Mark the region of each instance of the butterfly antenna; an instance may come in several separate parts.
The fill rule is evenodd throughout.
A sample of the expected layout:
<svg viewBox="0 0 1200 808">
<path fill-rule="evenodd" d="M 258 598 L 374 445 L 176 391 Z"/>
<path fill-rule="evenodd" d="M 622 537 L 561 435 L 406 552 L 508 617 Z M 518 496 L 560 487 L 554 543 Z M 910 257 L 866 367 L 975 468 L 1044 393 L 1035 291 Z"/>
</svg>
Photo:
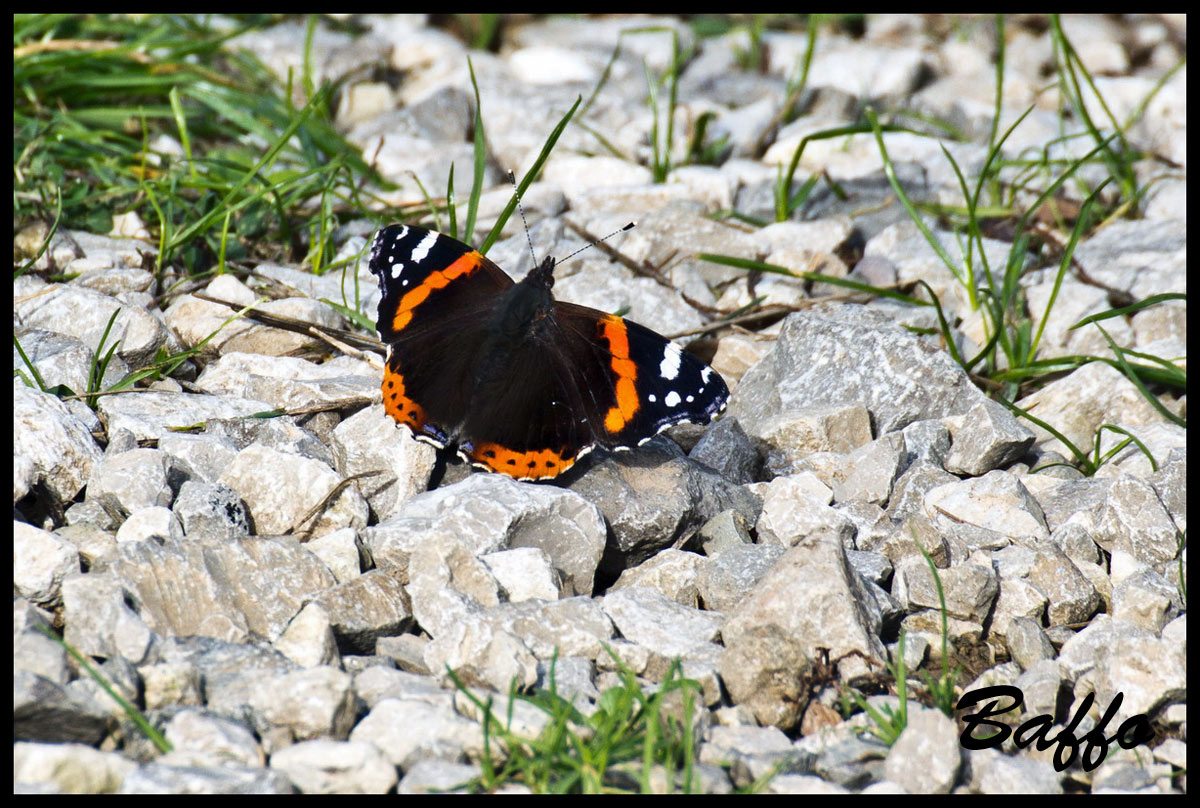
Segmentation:
<svg viewBox="0 0 1200 808">
<path fill-rule="evenodd" d="M 636 226 L 636 222 L 630 222 L 623 226 L 613 231 L 607 235 L 580 248 L 557 262 L 560 264 L 564 263 L 580 253 L 593 246 L 610 238 L 616 234 L 630 230 Z"/>
<path fill-rule="evenodd" d="M 514 194 L 527 238 L 527 240 L 533 261 L 533 266 L 537 267 L 539 263 L 534 250 L 525 215 L 524 214 L 519 190 L 515 182 L 515 174 L 510 170 L 508 174 L 508 178 L 513 186 Z"/>
</svg>

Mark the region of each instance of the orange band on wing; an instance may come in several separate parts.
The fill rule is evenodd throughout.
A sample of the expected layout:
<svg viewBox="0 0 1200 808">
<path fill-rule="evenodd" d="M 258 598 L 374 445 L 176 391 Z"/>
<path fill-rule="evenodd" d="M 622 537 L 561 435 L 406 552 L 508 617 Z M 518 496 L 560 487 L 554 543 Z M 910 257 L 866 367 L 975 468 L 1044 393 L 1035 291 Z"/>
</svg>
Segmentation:
<svg viewBox="0 0 1200 808">
<path fill-rule="evenodd" d="M 575 464 L 576 458 L 553 450 L 543 450 L 521 451 L 513 450 L 495 443 L 483 443 L 472 448 L 469 457 L 472 462 L 480 464 L 495 472 L 503 473 L 518 479 L 537 479 L 555 477 Z"/>
<path fill-rule="evenodd" d="M 598 324 L 599 336 L 608 343 L 609 350 L 612 355 L 611 367 L 616 376 L 615 387 L 616 402 L 606 415 L 604 423 L 605 429 L 611 434 L 619 433 L 628 425 L 640 408 L 636 387 L 637 373 L 636 364 L 630 359 L 628 333 L 623 319 L 610 315 L 601 319 Z"/>
<path fill-rule="evenodd" d="M 404 329 L 411 321 L 414 309 L 424 302 L 433 291 L 444 288 L 452 281 L 462 276 L 471 274 L 481 266 L 483 259 L 482 255 L 475 250 L 464 254 L 448 267 L 443 270 L 431 273 L 422 283 L 406 293 L 401 299 L 392 323 L 393 330 L 398 332 Z"/>
<path fill-rule="evenodd" d="M 381 388 L 385 411 L 398 423 L 409 427 L 417 435 L 426 422 L 426 414 L 424 408 L 419 405 L 406 395 L 404 378 L 402 374 L 393 370 L 390 361 L 385 370 Z"/>
</svg>

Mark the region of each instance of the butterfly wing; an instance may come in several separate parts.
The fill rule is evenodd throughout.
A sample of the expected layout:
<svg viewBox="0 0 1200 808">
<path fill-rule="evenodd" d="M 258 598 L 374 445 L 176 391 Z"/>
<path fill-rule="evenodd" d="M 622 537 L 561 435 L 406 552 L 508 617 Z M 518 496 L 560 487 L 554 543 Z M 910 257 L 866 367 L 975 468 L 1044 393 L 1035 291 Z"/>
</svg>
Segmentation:
<svg viewBox="0 0 1200 808">
<path fill-rule="evenodd" d="M 581 338 L 590 331 L 594 338 L 586 341 L 603 349 L 595 354 L 609 376 L 611 397 L 592 396 L 588 417 L 600 427 L 596 431 L 597 442 L 605 448 L 619 450 L 642 444 L 671 426 L 686 422 L 705 424 L 725 409 L 730 393 L 723 379 L 713 369 L 660 334 L 633 321 L 573 304 L 559 304 L 559 323 Z"/>
<path fill-rule="evenodd" d="M 474 381 L 493 310 L 499 297 L 514 285 L 511 279 L 491 261 L 465 244 L 447 236 L 418 227 L 394 224 L 380 230 L 372 245 L 368 268 L 380 282 L 381 296 L 378 308 L 377 329 L 388 350 L 382 387 L 384 408 L 394 420 L 410 428 L 415 435 L 441 448 L 447 444 L 470 408 Z"/>
</svg>

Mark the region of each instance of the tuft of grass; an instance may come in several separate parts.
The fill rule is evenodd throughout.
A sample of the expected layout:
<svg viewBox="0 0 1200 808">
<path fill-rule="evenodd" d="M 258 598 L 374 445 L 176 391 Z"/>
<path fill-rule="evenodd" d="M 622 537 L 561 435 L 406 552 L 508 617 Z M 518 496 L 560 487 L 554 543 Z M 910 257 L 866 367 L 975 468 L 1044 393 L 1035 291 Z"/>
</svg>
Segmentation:
<svg viewBox="0 0 1200 808">
<path fill-rule="evenodd" d="M 694 124 L 687 151 L 687 163 L 698 165 L 715 165 L 721 162 L 727 151 L 729 138 L 728 134 L 722 135 L 714 140 L 708 140 L 708 126 L 716 117 L 714 113 L 709 110 L 700 115 Z"/>
<path fill-rule="evenodd" d="M 1109 176 L 1119 187 L 1121 196 L 1126 199 L 1136 199 L 1137 180 L 1133 165 L 1136 153 L 1125 139 L 1124 128 L 1111 112 L 1101 93 L 1097 90 L 1093 78 L 1062 29 L 1060 15 L 1054 14 L 1049 16 L 1050 24 L 1049 32 L 1057 66 L 1056 76 L 1058 81 L 1060 102 L 1069 106 L 1076 119 L 1083 123 L 1090 137 L 1101 149 L 1101 156 L 1109 171 Z M 1088 89 L 1103 111 L 1113 135 L 1105 136 L 1090 115 L 1085 99 L 1084 84 Z"/>
<path fill-rule="evenodd" d="M 158 349 L 154 359 L 145 366 L 131 371 L 107 388 L 102 389 L 103 381 L 112 357 L 121 341 L 114 342 L 105 350 L 110 331 L 120 313 L 120 309 L 115 310 L 109 320 L 94 353 L 86 390 L 78 394 L 62 383 L 49 388 L 21 345 L 19 339 L 14 335 L 14 346 L 30 374 L 14 368 L 14 376 L 19 376 L 27 386 L 34 387 L 63 399 L 81 399 L 93 410 L 99 409 L 97 400 L 100 396 L 134 390 L 134 385 L 144 381 L 155 381 L 171 375 L 186 361 L 200 354 L 205 345 L 231 323 L 243 317 L 263 301 L 259 300 L 244 307 L 226 319 L 215 329 L 192 347 L 172 354 L 164 346 Z"/>
<path fill-rule="evenodd" d="M 526 696 L 516 691 L 515 683 L 509 690 L 507 715 L 497 715 L 491 695 L 484 700 L 466 686 L 452 669 L 447 672 L 456 687 L 478 711 L 484 737 L 483 774 L 462 786 L 473 792 L 493 792 L 507 783 L 521 783 L 536 793 L 654 793 L 665 783 L 668 790 L 692 794 L 698 785 L 693 767 L 696 753 L 693 722 L 701 689 L 699 682 L 682 677 L 680 661 L 676 659 L 654 693 L 644 693 L 636 676 L 606 647 L 618 665 L 621 684 L 604 692 L 591 715 L 584 715 L 571 702 L 557 693 L 554 672 L 556 659 L 551 662 L 548 688 Z M 546 714 L 548 721 L 537 737 L 526 737 L 512 730 L 512 701 L 529 703 Z"/>
<path fill-rule="evenodd" d="M 454 27 L 462 38 L 468 43 L 470 48 L 483 51 L 494 50 L 498 45 L 498 39 L 502 18 L 501 14 L 454 14 Z"/>
<path fill-rule="evenodd" d="M 695 46 L 681 52 L 678 30 L 665 26 L 644 26 L 621 30 L 612 54 L 595 86 L 582 106 L 581 117 L 588 111 L 609 79 L 613 67 L 621 53 L 621 42 L 627 36 L 650 34 L 666 34 L 670 35 L 671 53 L 668 66 L 661 76 L 654 76 L 646 62 L 642 62 L 647 84 L 647 105 L 651 112 L 651 130 L 647 136 L 651 152 L 649 163 L 654 183 L 664 183 L 675 166 L 671 153 L 674 142 L 676 112 L 678 108 L 678 83 L 680 73 L 695 54 Z M 716 115 L 710 112 L 704 112 L 694 122 L 687 144 L 684 159 L 687 164 L 718 165 L 728 153 L 728 135 L 708 141 L 708 127 Z M 621 159 L 631 159 L 600 133 L 581 122 L 576 122 L 606 151 Z M 709 32 L 709 19 L 698 24 L 693 19 L 693 29 L 702 34 L 728 30 L 724 27 Z"/>
<path fill-rule="evenodd" d="M 112 327 L 121 310 L 116 309 L 110 317 L 102 334 L 94 356 L 95 360 L 92 365 L 89 376 L 87 392 L 90 396 L 84 400 L 95 409 L 96 403 L 93 394 L 99 391 L 109 364 L 121 340 L 116 341 L 105 351 L 104 347 Z"/>
<path fill-rule="evenodd" d="M 858 691 L 848 690 L 849 697 L 871 718 L 873 725 L 863 730 L 872 734 L 889 747 L 893 745 L 907 726 L 907 709 L 908 705 L 907 686 L 907 668 L 904 656 L 906 637 L 902 628 L 899 638 L 896 652 L 887 667 L 895 682 L 896 694 L 899 700 L 897 709 L 893 710 L 890 705 L 884 704 L 881 709 L 877 709 L 866 700 Z"/>
<path fill-rule="evenodd" d="M 472 61 L 468 57 L 468 65 L 475 101 L 473 143 L 473 181 L 467 208 L 467 216 L 464 228 L 465 237 L 469 240 L 473 238 L 479 202 L 481 197 L 486 165 L 486 139 L 482 111 L 482 103 Z M 457 233 L 453 233 L 454 238 L 458 237 Z M 452 214 L 451 222 L 455 221 Z"/>
<path fill-rule="evenodd" d="M 767 57 L 766 50 L 763 40 L 763 35 L 766 25 L 766 15 L 760 14 L 752 14 L 749 25 L 741 27 L 746 31 L 748 43 L 746 48 L 737 48 L 735 54 L 738 64 L 743 70 L 755 72 L 764 71 L 767 65 Z"/>
<path fill-rule="evenodd" d="M 666 32 L 670 34 L 671 48 L 670 62 L 664 74 L 657 78 L 652 75 L 648 65 L 643 64 L 648 88 L 647 102 L 652 114 L 652 126 L 650 134 L 651 156 L 650 166 L 655 183 L 665 182 L 673 167 L 671 153 L 674 137 L 674 119 L 677 106 L 679 72 L 691 57 L 691 53 L 680 55 L 678 32 L 671 28 L 651 27 L 626 30 L 623 34 L 654 33 Z M 665 101 L 659 94 L 665 91 Z"/>
<path fill-rule="evenodd" d="M 878 710 L 855 690 L 844 690 L 844 696 L 857 705 L 870 717 L 873 724 L 866 729 L 889 747 L 893 745 L 907 726 L 908 709 L 908 670 L 905 658 L 906 632 L 902 627 L 896 649 L 887 667 L 892 678 L 899 703 L 895 710 L 885 704 Z M 941 621 L 941 674 L 936 676 L 928 671 L 921 671 L 926 690 L 935 707 L 948 717 L 954 718 L 957 699 L 957 682 L 962 670 L 957 666 L 949 667 L 949 639 L 948 616 L 943 585 L 934 562 L 913 531 L 913 538 L 932 574 L 938 595 Z"/>
<path fill-rule="evenodd" d="M 293 104 L 295 78 L 281 82 L 245 50 L 227 48 L 231 39 L 267 24 L 251 19 L 223 32 L 206 28 L 197 19 L 175 14 L 144 18 L 118 15 L 18 15 L 14 16 L 14 221 L 54 220 L 59 206 L 64 227 L 107 233 L 114 212 L 137 212 L 158 234 L 158 275 L 161 282 L 166 267 L 181 264 L 188 273 L 211 265 L 217 255 L 239 261 L 256 255 L 308 262 L 319 270 L 329 253 L 334 207 L 359 197 L 356 178 L 373 176 L 372 170 L 332 127 L 331 86 L 316 87 L 307 69 L 299 80 L 307 102 L 298 110 Z M 299 233 L 308 228 L 309 249 L 302 249 Z M 308 66 L 313 24 L 310 19 L 305 60 Z"/>
<path fill-rule="evenodd" d="M 917 537 L 914 529 L 913 538 L 932 574 L 938 595 L 941 624 L 941 674 L 935 678 L 931 673 L 924 672 L 925 683 L 936 707 L 949 717 L 955 718 L 956 690 L 960 669 L 957 665 L 953 668 L 948 667 L 949 655 L 949 639 L 948 616 L 943 585 L 937 568 L 929 554 Z M 903 647 L 904 637 L 901 633 L 899 657 L 903 658 Z"/>
<path fill-rule="evenodd" d="M 818 180 L 820 175 L 811 175 L 793 194 L 792 189 L 795 174 L 805 149 L 810 142 L 822 140 L 843 138 L 852 135 L 873 132 L 877 128 L 887 132 L 905 132 L 924 136 L 928 134 L 902 125 L 890 124 L 876 127 L 869 123 L 859 123 L 840 127 L 833 127 L 806 135 L 798 144 L 786 169 L 779 167 L 774 190 L 776 221 L 787 221 L 806 202 Z"/>
</svg>

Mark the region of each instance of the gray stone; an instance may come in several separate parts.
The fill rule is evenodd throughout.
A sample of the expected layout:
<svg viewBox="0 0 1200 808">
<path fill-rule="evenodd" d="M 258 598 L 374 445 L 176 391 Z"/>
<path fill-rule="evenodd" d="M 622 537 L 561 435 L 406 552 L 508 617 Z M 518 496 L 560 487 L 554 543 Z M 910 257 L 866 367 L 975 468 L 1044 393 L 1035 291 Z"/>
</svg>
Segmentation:
<svg viewBox="0 0 1200 808">
<path fill-rule="evenodd" d="M 633 586 L 645 586 L 656 590 L 666 597 L 689 608 L 696 608 L 698 604 L 697 578 L 699 570 L 704 566 L 706 559 L 694 553 L 668 548 L 638 566 L 626 570 L 607 591 L 611 592 Z"/>
<path fill-rule="evenodd" d="M 95 469 L 88 487 L 88 498 L 97 500 L 103 505 L 126 515 L 148 507 L 170 507 L 183 477 L 169 455 L 156 449 L 134 449 L 120 454 L 107 454 Z"/>
<path fill-rule="evenodd" d="M 184 541 L 160 545 L 152 542 L 121 543 L 114 559 L 93 570 L 88 579 L 100 572 L 111 572 L 135 598 L 141 617 L 157 634 L 183 636 L 196 634 L 241 641 L 256 637 L 270 641 L 276 639 L 305 601 L 336 583 L 322 563 L 292 539 L 248 538 L 239 542 Z"/>
<path fill-rule="evenodd" d="M 325 610 L 339 646 L 348 652 L 373 653 L 380 637 L 401 634 L 409 628 L 413 621 L 413 611 L 408 594 L 396 579 L 378 570 L 371 570 L 347 582 L 336 585 L 317 594 L 311 602 Z"/>
<path fill-rule="evenodd" d="M 143 620 L 135 606 L 141 607 L 131 595 L 131 590 L 118 575 L 94 569 L 89 573 L 69 576 L 63 583 L 64 639 L 84 655 L 107 657 L 117 655 L 136 663 L 144 660 L 150 652 L 155 633 Z"/>
<path fill-rule="evenodd" d="M 820 452 L 844 454 L 867 444 L 871 439 L 871 424 L 869 412 L 858 403 L 844 406 L 813 406 L 787 409 L 762 420 L 756 434 L 765 452 L 764 470 L 772 477 L 793 474 L 801 468 L 800 463 L 810 455 Z"/>
<path fill-rule="evenodd" d="M 138 441 L 156 440 L 169 435 L 181 428 L 192 428 L 199 424 L 207 424 L 210 429 L 216 419 L 239 419 L 269 410 L 270 406 L 262 401 L 225 396 L 175 393 L 171 392 L 147 391 L 132 395 L 103 396 L 99 400 L 99 412 L 109 426 L 110 434 L 119 430 L 129 431 Z"/>
<path fill-rule="evenodd" d="M 367 522 L 368 506 L 354 486 L 341 487 L 342 478 L 323 462 L 259 445 L 253 445 L 241 450 L 217 481 L 232 489 L 248 509 L 254 533 L 264 535 L 303 531 L 317 536 L 345 527 L 364 528 Z M 312 518 L 306 518 L 311 510 L 320 505 L 324 505 Z M 274 469 L 271 475 L 262 475 L 263 468 Z"/>
<path fill-rule="evenodd" d="M 609 592 L 602 601 L 604 609 L 623 636 L 666 657 L 680 656 L 702 643 L 713 642 L 720 628 L 721 615 L 688 608 L 668 599 L 655 590 L 638 586 Z"/>
<path fill-rule="evenodd" d="M 89 478 L 101 457 L 101 453 L 88 427 L 62 402 L 54 396 L 17 384 L 13 389 L 13 419 L 14 463 L 24 469 L 23 473 L 15 474 L 14 502 L 24 497 L 36 483 L 43 482 L 61 503 L 71 502 Z M 20 478 L 25 482 L 17 485 Z"/>
<path fill-rule="evenodd" d="M 697 579 L 697 589 L 706 609 L 721 611 L 729 611 L 737 607 L 786 550 L 780 545 L 744 545 L 729 549 L 701 566 Z"/>
<path fill-rule="evenodd" d="M 51 622 L 49 614 L 18 596 L 14 601 L 14 641 L 13 652 L 14 668 L 30 672 L 59 685 L 67 684 L 69 676 L 66 650 L 49 636 L 51 632 Z"/>
<path fill-rule="evenodd" d="M 947 614 L 960 619 L 981 623 L 987 617 L 998 592 L 997 578 L 991 569 L 971 564 L 963 564 L 939 571 Z M 925 559 L 918 556 L 909 556 L 897 564 L 891 595 L 911 609 L 928 608 L 940 608 L 941 600 L 933 575 Z"/>
<path fill-rule="evenodd" d="M 397 789 L 397 793 L 408 795 L 436 793 L 465 793 L 463 785 L 479 777 L 482 772 L 479 765 L 435 759 L 423 759 L 417 761 L 407 769 Z"/>
<path fill-rule="evenodd" d="M 284 774 L 266 768 L 259 767 L 249 768 L 228 765 L 212 765 L 205 767 L 168 765 L 157 761 L 142 765 L 126 776 L 119 790 L 120 794 L 293 794 L 293 786 Z"/>
<path fill-rule="evenodd" d="M 739 636 L 760 626 L 775 624 L 796 641 L 811 659 L 820 647 L 828 648 L 833 658 L 855 651 L 880 661 L 884 660 L 884 650 L 871 616 L 862 604 L 870 596 L 865 593 L 859 576 L 850 569 L 840 538 L 826 533 L 819 533 L 805 539 L 786 552 L 757 584 L 741 604 L 729 612 L 721 633 L 727 644 L 735 642 Z M 841 675 L 849 677 L 865 671 L 865 663 L 852 655 L 842 662 Z"/>
<path fill-rule="evenodd" d="M 78 573 L 80 566 L 79 554 L 73 545 L 52 533 L 22 522 L 14 521 L 13 546 L 13 579 L 14 593 L 40 605 L 53 606 L 61 603 L 63 580 L 72 573 Z"/>
<path fill-rule="evenodd" d="M 965 413 L 983 397 L 958 366 L 943 352 L 931 347 L 895 325 L 859 306 L 844 305 L 831 309 L 815 309 L 790 315 L 785 321 L 774 353 L 746 374 L 731 405 L 729 414 L 738 418 L 749 435 L 759 435 L 766 420 L 775 413 L 817 406 L 839 406 L 851 403 L 862 405 L 872 414 L 876 435 L 898 430 L 919 419 Z"/>
<path fill-rule="evenodd" d="M 302 793 L 317 794 L 387 794 L 398 782 L 396 768 L 372 743 L 314 738 L 279 750 L 272 755 L 270 767 L 283 773 Z"/>
<path fill-rule="evenodd" d="M 728 642 L 720 662 L 720 673 L 732 703 L 744 705 L 750 709 L 759 723 L 789 730 L 795 726 L 807 705 L 808 697 L 806 681 L 811 671 L 811 663 L 798 641 L 774 624 L 765 624 L 738 635 Z"/>
<path fill-rule="evenodd" d="M 250 768 L 264 766 L 266 758 L 251 729 L 244 724 L 197 709 L 183 709 L 174 715 L 164 729 L 164 735 L 173 747 L 174 758 L 168 762 L 179 765 L 208 765 L 233 764 Z"/>
<path fill-rule="evenodd" d="M 936 709 L 910 706 L 907 725 L 888 753 L 884 770 L 888 779 L 900 785 L 908 792 L 914 794 L 948 793 L 957 782 L 962 755 L 956 723 Z"/>
<path fill-rule="evenodd" d="M 849 469 L 843 480 L 833 488 L 834 498 L 838 503 L 871 503 L 885 506 L 891 496 L 893 484 L 903 468 L 907 453 L 902 434 L 892 433 L 850 452 L 847 457 Z"/>
<path fill-rule="evenodd" d="M 1023 695 L 1022 717 L 1024 721 L 1042 715 L 1059 715 L 1060 707 L 1064 707 L 1069 700 L 1069 684 L 1064 680 L 1058 664 L 1052 659 L 1041 659 L 1029 664 L 1020 676 L 1013 682 Z"/>
<path fill-rule="evenodd" d="M 964 414 L 950 419 L 955 425 L 952 429 L 953 445 L 945 461 L 945 469 L 952 473 L 977 477 L 997 468 L 1002 468 L 1022 457 L 1034 443 L 1035 435 L 999 403 L 985 398 Z"/>
<path fill-rule="evenodd" d="M 699 464 L 688 460 L 674 443 L 661 437 L 647 443 L 634 452 L 617 453 L 606 457 L 584 474 L 570 483 L 570 489 L 598 507 L 608 525 L 610 537 L 606 546 L 601 570 L 615 574 L 640 562 L 689 535 L 715 515 L 730 508 L 736 509 L 749 519 L 757 516 L 758 502 L 744 487 L 735 485 Z"/>
<path fill-rule="evenodd" d="M 235 457 L 239 448 L 232 439 L 220 435 L 206 434 L 168 433 L 159 438 L 158 448 L 175 458 L 186 471 L 189 480 L 204 483 L 215 483 L 225 468 Z"/>
<path fill-rule="evenodd" d="M 379 566 L 396 574 L 402 582 L 407 581 L 410 556 L 416 547 L 452 540 L 465 540 L 475 556 L 515 547 L 537 547 L 545 552 L 575 593 L 590 594 L 596 569 L 605 545 L 605 524 L 599 509 L 572 492 L 551 487 L 522 484 L 500 475 L 477 474 L 453 485 L 407 499 L 399 515 L 364 531 L 364 538 Z"/>
<path fill-rule="evenodd" d="M 339 472 L 346 476 L 374 472 L 357 480 L 355 484 L 381 522 L 400 512 L 403 501 L 426 490 L 436 457 L 436 450 L 428 444 L 416 440 L 409 430 L 400 428 L 387 416 L 380 404 L 365 408 L 340 423 L 331 434 L 331 445 Z"/>
<path fill-rule="evenodd" d="M 498 551 L 480 557 L 497 581 L 502 599 L 509 602 L 518 602 L 532 599 L 555 600 L 564 594 L 562 584 L 562 575 L 555 569 L 549 556 L 539 548 L 527 547 Z"/>
<path fill-rule="evenodd" d="M 696 539 L 704 553 L 710 558 L 714 558 L 725 550 L 753 543 L 745 518 L 735 510 L 729 509 L 714 516 L 699 529 Z"/>
<path fill-rule="evenodd" d="M 165 542 L 179 542 L 184 538 L 184 532 L 179 520 L 169 507 L 152 506 L 140 509 L 130 514 L 117 531 L 116 542 L 123 543 L 148 541 Z"/>
<path fill-rule="evenodd" d="M 339 583 L 347 583 L 362 574 L 363 551 L 360 547 L 357 531 L 351 528 L 344 528 L 307 541 L 305 547 L 322 561 L 334 575 Z"/>
<path fill-rule="evenodd" d="M 77 794 L 111 794 L 117 791 L 126 775 L 136 767 L 135 763 L 115 752 L 104 752 L 83 744 L 73 743 L 41 743 L 15 742 L 14 748 L 13 784 L 30 784 L 53 785 L 58 793 Z"/>
<path fill-rule="evenodd" d="M 13 682 L 14 698 L 13 724 L 15 741 L 20 740 L 53 743 L 80 743 L 95 745 L 113 727 L 113 720 L 103 705 L 75 693 L 63 686 L 29 671 L 15 669 Z"/>
<path fill-rule="evenodd" d="M 182 527 L 184 533 L 190 537 L 218 539 L 237 539 L 249 535 L 249 522 L 245 506 L 231 487 L 218 483 L 185 481 L 181 487 L 172 508 Z"/>
<path fill-rule="evenodd" d="M 324 737 L 344 739 L 354 726 L 356 705 L 350 675 L 329 666 L 318 666 L 262 679 L 252 693 L 249 702 L 257 730 L 267 752 L 271 753 L 296 741 Z"/>
<path fill-rule="evenodd" d="M 1027 618 L 1014 618 L 1009 624 L 1007 631 L 1008 649 L 1013 660 L 1025 671 L 1038 661 L 1053 659 L 1055 655 L 1055 649 L 1038 622 Z"/>
<path fill-rule="evenodd" d="M 278 651 L 301 667 L 311 667 L 319 665 L 341 666 L 343 661 L 339 654 L 335 637 L 326 610 L 316 603 L 308 603 L 292 620 L 288 626 L 272 645 Z"/>
<path fill-rule="evenodd" d="M 350 735 L 350 741 L 371 743 L 384 752 L 391 764 L 407 771 L 421 759 L 437 759 L 452 762 L 464 762 L 468 756 L 474 758 L 483 751 L 482 733 L 478 724 L 458 715 L 450 704 L 435 706 L 421 700 L 388 698 L 377 703 L 365 717 L 356 725 Z M 421 727 L 421 732 L 413 732 L 412 727 Z"/>
<path fill-rule="evenodd" d="M 989 794 L 1063 794 L 1062 776 L 1054 770 L 1050 762 L 1019 756 L 1008 756 L 991 749 L 965 752 L 969 765 L 969 787 L 974 793 Z"/>
<path fill-rule="evenodd" d="M 689 453 L 690 458 L 709 467 L 731 482 L 743 484 L 755 481 L 760 473 L 762 462 L 752 440 L 747 435 L 735 417 L 723 417 L 710 427 Z"/>
<path fill-rule="evenodd" d="M 107 328 L 107 346 L 117 345 L 117 355 L 131 367 L 142 367 L 151 362 L 155 353 L 168 339 L 167 331 L 163 324 L 140 306 L 128 305 L 113 297 L 93 290 L 67 284 L 48 284 L 42 294 L 15 301 L 14 314 L 21 325 L 28 328 L 39 328 L 75 337 L 87 346 L 99 346 Z M 109 330 L 108 323 L 115 311 L 118 315 Z"/>
<path fill-rule="evenodd" d="M 789 547 L 810 536 L 820 532 L 832 533 L 840 537 L 844 545 L 850 545 L 855 533 L 853 522 L 843 514 L 829 506 L 833 493 L 810 472 L 786 477 L 778 477 L 762 487 L 763 507 L 756 526 L 760 542 Z"/>
<path fill-rule="evenodd" d="M 980 528 L 1011 538 L 1035 537 L 1040 538 L 1048 537 L 1049 533 L 1043 512 L 1037 501 L 1015 476 L 1001 471 L 992 471 L 981 477 L 943 485 L 928 491 L 925 496 L 925 507 L 927 515 L 936 520 L 940 517 L 952 522 Z"/>
<path fill-rule="evenodd" d="M 1086 622 L 1100 605 L 1101 599 L 1095 588 L 1074 563 L 1050 540 L 1036 543 L 1035 563 L 1026 579 L 1041 591 L 1048 600 L 1048 615 L 1050 626 Z"/>
<path fill-rule="evenodd" d="M 1147 482 L 1125 475 L 1113 480 L 1093 535 L 1097 544 L 1109 552 L 1120 550 L 1131 555 L 1141 563 L 1155 565 L 1175 558 L 1180 544 L 1179 532 L 1153 488 Z"/>
<path fill-rule="evenodd" d="M 138 670 L 142 680 L 144 701 L 147 709 L 154 710 L 171 708 L 175 709 L 185 706 L 199 706 L 203 703 L 204 689 L 199 670 L 195 666 L 185 662 L 162 662 L 155 664 L 141 665 Z"/>
</svg>

